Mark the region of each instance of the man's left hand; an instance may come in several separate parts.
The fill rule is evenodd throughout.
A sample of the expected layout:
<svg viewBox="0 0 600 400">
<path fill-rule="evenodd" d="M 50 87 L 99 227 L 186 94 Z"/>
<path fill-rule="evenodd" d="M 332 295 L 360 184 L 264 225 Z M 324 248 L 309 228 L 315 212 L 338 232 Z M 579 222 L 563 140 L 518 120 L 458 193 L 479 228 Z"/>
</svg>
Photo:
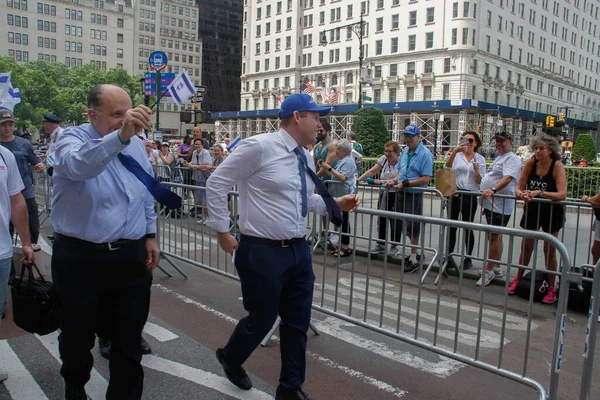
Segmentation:
<svg viewBox="0 0 600 400">
<path fill-rule="evenodd" d="M 160 251 L 157 242 L 156 238 L 147 238 L 145 245 L 147 257 L 147 266 L 148 270 L 152 271 L 157 265 L 159 261 Z"/>
<path fill-rule="evenodd" d="M 34 168 L 36 172 L 41 173 L 44 171 L 44 167 L 42 163 L 38 163 L 34 165 Z"/>
<path fill-rule="evenodd" d="M 342 211 L 346 211 L 353 212 L 359 207 L 360 203 L 360 201 L 357 195 L 353 194 L 348 194 L 350 195 L 345 195 L 341 197 L 336 198 L 336 202 Z"/>
</svg>

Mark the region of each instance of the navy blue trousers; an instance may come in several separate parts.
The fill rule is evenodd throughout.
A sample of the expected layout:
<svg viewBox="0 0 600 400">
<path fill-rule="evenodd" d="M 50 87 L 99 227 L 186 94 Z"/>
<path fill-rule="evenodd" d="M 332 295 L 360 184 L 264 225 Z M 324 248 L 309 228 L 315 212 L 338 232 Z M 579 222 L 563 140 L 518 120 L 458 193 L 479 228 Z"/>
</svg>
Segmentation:
<svg viewBox="0 0 600 400">
<path fill-rule="evenodd" d="M 243 237 L 236 254 L 235 264 L 241 283 L 244 309 L 250 314 L 240 320 L 223 351 L 226 363 L 232 365 L 242 365 L 249 357 L 272 327 L 279 315 L 282 321 L 279 328 L 280 333 L 281 369 L 279 384 L 286 389 L 295 389 L 301 386 L 305 381 L 307 331 L 310 323 L 312 299 L 315 276 L 313 272 L 310 248 L 306 242 L 302 241 L 288 247 L 280 247 L 244 242 Z"/>
</svg>

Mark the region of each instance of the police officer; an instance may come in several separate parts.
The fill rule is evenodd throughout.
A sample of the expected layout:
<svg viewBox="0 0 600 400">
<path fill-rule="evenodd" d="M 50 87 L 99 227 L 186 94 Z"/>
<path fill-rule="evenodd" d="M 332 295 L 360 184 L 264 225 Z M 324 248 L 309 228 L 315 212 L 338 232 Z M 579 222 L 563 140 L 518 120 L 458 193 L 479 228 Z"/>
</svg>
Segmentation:
<svg viewBox="0 0 600 400">
<path fill-rule="evenodd" d="M 48 175 L 52 176 L 55 154 L 56 143 L 60 135 L 64 131 L 60 124 L 63 120 L 52 114 L 46 113 L 42 115 L 44 116 L 43 129 L 44 133 L 48 135 L 50 140 L 49 139 L 48 148 L 46 153 L 46 157 L 47 171 Z"/>
</svg>

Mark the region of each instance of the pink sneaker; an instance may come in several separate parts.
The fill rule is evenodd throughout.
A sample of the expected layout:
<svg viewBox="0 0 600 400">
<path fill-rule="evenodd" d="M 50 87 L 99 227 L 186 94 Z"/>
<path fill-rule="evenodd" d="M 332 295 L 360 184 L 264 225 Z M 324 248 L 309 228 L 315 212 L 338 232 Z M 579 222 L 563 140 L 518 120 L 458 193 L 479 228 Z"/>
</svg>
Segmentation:
<svg viewBox="0 0 600 400">
<path fill-rule="evenodd" d="M 557 301 L 556 294 L 556 289 L 553 287 L 549 287 L 546 294 L 543 299 L 542 302 L 546 304 L 551 304 Z"/>
<path fill-rule="evenodd" d="M 516 278 L 515 278 L 510 282 L 507 293 L 511 295 L 515 293 L 519 280 Z"/>
</svg>

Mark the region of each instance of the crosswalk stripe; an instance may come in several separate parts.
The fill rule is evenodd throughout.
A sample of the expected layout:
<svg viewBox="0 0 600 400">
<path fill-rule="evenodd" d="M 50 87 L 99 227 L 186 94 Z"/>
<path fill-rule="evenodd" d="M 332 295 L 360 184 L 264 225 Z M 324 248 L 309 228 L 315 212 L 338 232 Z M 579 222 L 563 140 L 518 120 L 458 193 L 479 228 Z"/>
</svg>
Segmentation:
<svg viewBox="0 0 600 400">
<path fill-rule="evenodd" d="M 85 388 L 88 396 L 95 400 L 105 399 L 106 391 L 108 387 L 108 383 L 105 378 L 101 376 L 95 368 L 92 368 L 91 377 Z M 36 337 L 42 344 L 58 362 L 61 362 L 58 347 L 58 332 L 54 332 L 43 336 L 35 335 Z"/>
<path fill-rule="evenodd" d="M 21 361 L 6 340 L 0 340 L 0 363 L 6 370 L 8 374 L 8 379 L 3 383 L 10 394 L 12 400 L 41 400 L 48 399 L 31 374 L 27 370 Z"/>
<path fill-rule="evenodd" d="M 238 388 L 233 385 L 225 378 L 215 374 L 173 361 L 164 359 L 153 355 L 145 355 L 142 361 L 142 365 L 148 368 L 187 380 L 238 399 L 260 400 L 267 399 L 273 399 L 272 396 L 255 388 L 247 391 Z"/>
<path fill-rule="evenodd" d="M 143 332 L 153 337 L 157 340 L 161 342 L 165 342 L 171 340 L 177 339 L 179 336 L 164 328 L 160 326 L 150 322 L 146 322 Z"/>
</svg>

